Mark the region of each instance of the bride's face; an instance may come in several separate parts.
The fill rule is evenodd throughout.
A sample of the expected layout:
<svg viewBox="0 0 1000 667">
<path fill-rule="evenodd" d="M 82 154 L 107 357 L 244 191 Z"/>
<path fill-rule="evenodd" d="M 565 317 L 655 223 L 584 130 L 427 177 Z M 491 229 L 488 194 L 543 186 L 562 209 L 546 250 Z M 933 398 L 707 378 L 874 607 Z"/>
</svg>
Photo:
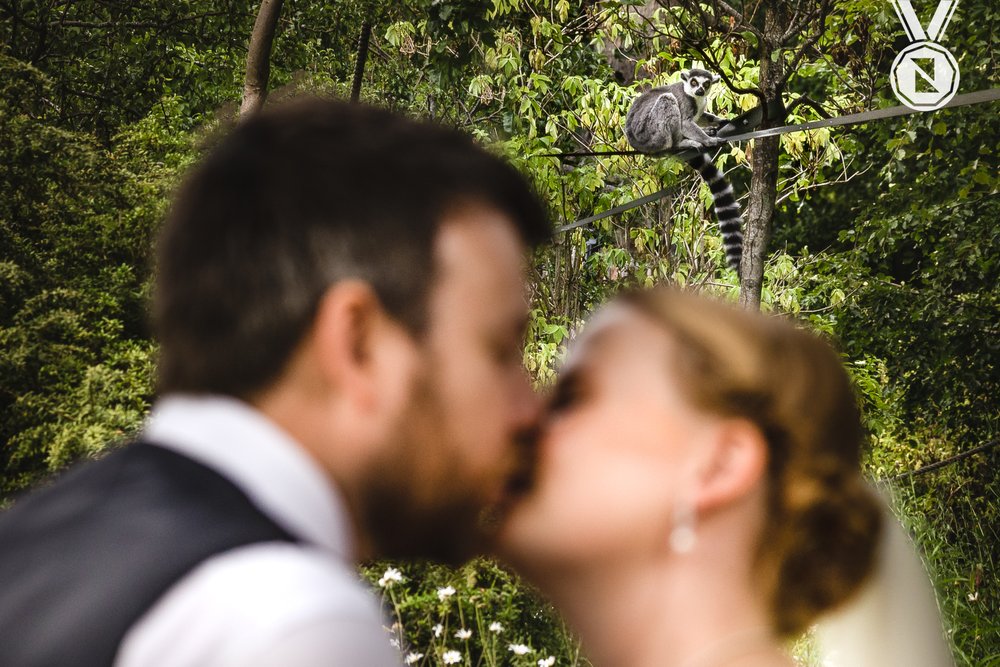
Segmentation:
<svg viewBox="0 0 1000 667">
<path fill-rule="evenodd" d="M 693 477 L 698 441 L 711 435 L 714 420 L 691 407 L 671 377 L 671 342 L 662 329 L 634 311 L 621 308 L 600 313 L 573 346 L 556 387 L 540 438 L 536 486 L 514 505 L 500 534 L 500 553 L 530 576 L 573 565 L 590 566 L 603 562 L 658 553 L 666 550 L 674 503 Z"/>
</svg>

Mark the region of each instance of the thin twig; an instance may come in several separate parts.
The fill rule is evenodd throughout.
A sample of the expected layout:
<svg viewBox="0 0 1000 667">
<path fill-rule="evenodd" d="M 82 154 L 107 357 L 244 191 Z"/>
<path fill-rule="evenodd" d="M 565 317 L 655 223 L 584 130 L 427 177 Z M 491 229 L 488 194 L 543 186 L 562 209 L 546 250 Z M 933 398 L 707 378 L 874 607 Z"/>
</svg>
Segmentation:
<svg viewBox="0 0 1000 667">
<path fill-rule="evenodd" d="M 997 439 L 969 450 L 960 453 L 934 463 L 929 464 L 917 469 L 901 473 L 894 476 L 880 479 L 879 481 L 897 481 L 909 477 L 922 475 L 951 465 L 979 453 L 983 452 L 1000 445 L 1000 439 Z"/>
<path fill-rule="evenodd" d="M 94 22 L 75 20 L 67 20 L 61 19 L 50 21 L 47 25 L 51 27 L 66 27 L 99 29 L 123 27 L 134 28 L 165 28 L 174 26 L 182 23 L 211 17 L 229 15 L 227 11 L 217 11 L 187 16 L 165 21 L 116 21 Z"/>
</svg>

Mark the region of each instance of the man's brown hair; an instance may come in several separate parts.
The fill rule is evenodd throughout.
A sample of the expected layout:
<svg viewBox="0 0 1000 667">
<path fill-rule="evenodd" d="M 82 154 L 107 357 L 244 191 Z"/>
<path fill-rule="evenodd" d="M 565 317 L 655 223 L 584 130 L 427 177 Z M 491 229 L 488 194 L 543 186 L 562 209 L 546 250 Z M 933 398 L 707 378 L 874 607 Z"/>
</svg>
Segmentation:
<svg viewBox="0 0 1000 667">
<path fill-rule="evenodd" d="M 182 186 L 159 239 L 153 315 L 160 348 L 157 389 L 162 392 L 216 393 L 246 397 L 274 381 L 313 320 L 323 292 L 336 281 L 351 278 L 369 282 L 388 314 L 416 334 L 425 326 L 426 299 L 434 276 L 433 245 L 441 219 L 453 208 L 467 204 L 485 205 L 507 216 L 526 245 L 533 246 L 547 239 L 551 230 L 542 206 L 525 179 L 508 164 L 477 146 L 467 135 L 453 129 L 411 120 L 389 111 L 310 97 L 266 111 L 239 125 L 212 150 Z"/>
</svg>

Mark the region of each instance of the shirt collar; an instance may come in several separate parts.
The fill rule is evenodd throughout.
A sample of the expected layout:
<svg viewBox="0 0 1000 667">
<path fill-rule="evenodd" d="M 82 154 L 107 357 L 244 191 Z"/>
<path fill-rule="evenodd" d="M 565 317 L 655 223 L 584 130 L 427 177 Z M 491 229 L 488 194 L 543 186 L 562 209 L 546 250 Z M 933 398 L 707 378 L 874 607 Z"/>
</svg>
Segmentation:
<svg viewBox="0 0 1000 667">
<path fill-rule="evenodd" d="M 219 472 L 239 487 L 259 509 L 297 536 L 335 553 L 346 560 L 354 560 L 350 524 L 342 497 L 333 484 L 303 448 L 286 432 L 248 404 L 231 397 L 174 394 L 163 397 L 156 402 L 143 430 L 144 441 L 171 449 Z"/>
</svg>

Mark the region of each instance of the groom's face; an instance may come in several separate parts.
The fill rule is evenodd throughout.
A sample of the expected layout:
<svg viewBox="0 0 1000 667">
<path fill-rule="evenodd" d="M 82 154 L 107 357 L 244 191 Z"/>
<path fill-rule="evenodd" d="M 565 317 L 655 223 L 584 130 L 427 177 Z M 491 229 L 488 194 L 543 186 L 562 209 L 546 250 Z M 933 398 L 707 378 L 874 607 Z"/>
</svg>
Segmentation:
<svg viewBox="0 0 1000 667">
<path fill-rule="evenodd" d="M 523 474 L 527 456 L 523 437 L 537 419 L 538 404 L 522 364 L 523 337 L 528 311 L 523 278 L 524 247 L 510 222 L 494 211 L 478 207 L 463 209 L 448 217 L 439 232 L 435 250 L 436 276 L 428 302 L 428 328 L 417 342 L 421 372 L 412 386 L 409 402 L 396 424 L 395 436 L 378 471 L 381 478 L 371 480 L 369 523 L 377 549 L 385 556 L 423 556 L 457 563 L 479 552 L 489 532 L 482 517 L 501 502 L 511 478 Z"/>
</svg>

